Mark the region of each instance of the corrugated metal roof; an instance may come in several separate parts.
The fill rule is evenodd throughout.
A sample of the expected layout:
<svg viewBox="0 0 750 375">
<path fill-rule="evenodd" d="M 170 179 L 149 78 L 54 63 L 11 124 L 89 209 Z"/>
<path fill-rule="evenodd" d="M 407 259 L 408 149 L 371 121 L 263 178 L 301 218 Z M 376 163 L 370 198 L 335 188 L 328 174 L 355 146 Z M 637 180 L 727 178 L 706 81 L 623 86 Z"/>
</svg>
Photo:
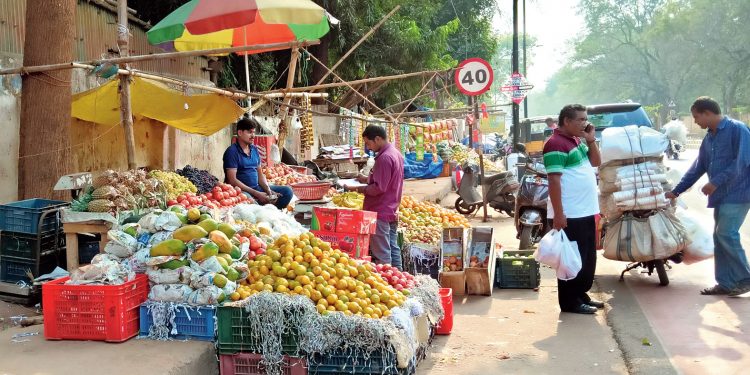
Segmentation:
<svg viewBox="0 0 750 375">
<path fill-rule="evenodd" d="M 80 61 L 94 60 L 116 55 L 118 50 L 116 29 L 117 15 L 106 9 L 86 1 L 78 1 L 78 6 L 76 14 L 76 29 L 74 59 Z M 26 0 L 0 0 L 0 53 L 22 55 Z M 139 70 L 167 75 L 183 79 L 209 81 L 209 74 L 200 68 L 207 67 L 208 59 L 201 57 L 184 57 L 186 58 L 156 60 L 132 63 L 131 67 Z M 141 55 L 162 52 L 158 48 L 150 45 L 146 37 L 146 30 L 130 22 L 130 55 Z"/>
</svg>

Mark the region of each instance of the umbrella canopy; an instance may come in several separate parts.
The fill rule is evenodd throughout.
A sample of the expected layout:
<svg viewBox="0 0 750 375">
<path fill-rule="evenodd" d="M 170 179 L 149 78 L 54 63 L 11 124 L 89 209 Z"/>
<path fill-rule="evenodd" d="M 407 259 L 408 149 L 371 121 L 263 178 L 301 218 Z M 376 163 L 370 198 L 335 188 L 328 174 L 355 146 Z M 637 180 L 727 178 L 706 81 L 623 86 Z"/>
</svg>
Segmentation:
<svg viewBox="0 0 750 375">
<path fill-rule="evenodd" d="M 326 10 L 309 0 L 192 0 L 173 12 L 148 31 L 147 35 L 150 43 L 169 51 L 190 51 L 245 46 L 249 45 L 311 40 L 317 39 L 325 35 L 330 30 Z M 238 54 L 248 54 L 264 52 L 269 50 L 252 50 Z"/>
</svg>

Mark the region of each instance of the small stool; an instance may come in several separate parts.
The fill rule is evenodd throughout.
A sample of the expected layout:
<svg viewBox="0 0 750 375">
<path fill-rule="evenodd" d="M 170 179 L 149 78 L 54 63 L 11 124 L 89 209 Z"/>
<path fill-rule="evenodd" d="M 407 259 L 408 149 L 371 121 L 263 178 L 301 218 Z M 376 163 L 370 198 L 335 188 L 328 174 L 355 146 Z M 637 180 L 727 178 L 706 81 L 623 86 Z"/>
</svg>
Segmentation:
<svg viewBox="0 0 750 375">
<path fill-rule="evenodd" d="M 101 237 L 99 248 L 101 254 L 104 250 L 105 246 L 108 241 L 107 232 L 111 229 L 112 223 L 104 220 L 92 220 L 84 222 L 63 223 L 63 230 L 66 236 L 66 248 L 67 270 L 71 272 L 79 267 L 79 246 L 77 233 L 86 233 L 99 234 Z"/>
</svg>

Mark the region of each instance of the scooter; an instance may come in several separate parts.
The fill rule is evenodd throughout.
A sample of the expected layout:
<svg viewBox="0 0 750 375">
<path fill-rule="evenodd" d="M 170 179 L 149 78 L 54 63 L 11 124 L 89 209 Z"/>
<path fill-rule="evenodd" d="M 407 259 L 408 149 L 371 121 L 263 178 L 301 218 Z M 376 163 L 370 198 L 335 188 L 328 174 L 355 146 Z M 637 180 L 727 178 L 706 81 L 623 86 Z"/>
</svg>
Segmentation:
<svg viewBox="0 0 750 375">
<path fill-rule="evenodd" d="M 462 177 L 458 190 L 458 197 L 455 202 L 455 208 L 460 214 L 469 215 L 479 210 L 483 203 L 482 194 L 478 191 L 477 187 L 481 181 L 483 189 L 487 196 L 487 202 L 489 206 L 499 212 L 505 212 L 508 216 L 513 217 L 516 197 L 515 195 L 519 188 L 519 184 L 511 172 L 501 172 L 493 175 L 481 176 L 477 166 L 465 163 L 462 167 L 464 174 Z"/>
<path fill-rule="evenodd" d="M 682 151 L 683 147 L 680 143 L 674 140 L 670 139 L 669 142 L 668 146 L 665 152 L 666 152 L 667 158 L 670 158 L 675 160 L 679 159 L 679 153 Z"/>
<path fill-rule="evenodd" d="M 547 220 L 547 202 L 549 195 L 549 187 L 547 175 L 543 164 L 526 156 L 525 160 L 527 160 L 523 165 L 523 173 L 520 177 L 520 189 L 515 202 L 515 210 L 516 214 L 515 223 L 517 230 L 517 237 L 520 241 L 519 250 L 530 249 L 532 245 L 539 242 L 544 235 L 550 230 Z M 517 149 L 523 153 L 525 152 L 525 146 L 518 144 Z"/>
</svg>

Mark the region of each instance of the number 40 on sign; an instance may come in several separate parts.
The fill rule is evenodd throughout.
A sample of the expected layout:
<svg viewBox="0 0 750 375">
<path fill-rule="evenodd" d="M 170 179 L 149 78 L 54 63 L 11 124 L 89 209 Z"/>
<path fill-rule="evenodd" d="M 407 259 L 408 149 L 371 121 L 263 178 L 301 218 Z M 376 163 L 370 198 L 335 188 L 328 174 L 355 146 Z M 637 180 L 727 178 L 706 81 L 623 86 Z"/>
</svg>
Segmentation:
<svg viewBox="0 0 750 375">
<path fill-rule="evenodd" d="M 459 90 L 466 95 L 473 96 L 480 95 L 487 91 L 491 87 L 493 80 L 493 70 L 488 62 L 480 58 L 471 58 L 461 62 L 455 71 L 454 80 Z"/>
</svg>

